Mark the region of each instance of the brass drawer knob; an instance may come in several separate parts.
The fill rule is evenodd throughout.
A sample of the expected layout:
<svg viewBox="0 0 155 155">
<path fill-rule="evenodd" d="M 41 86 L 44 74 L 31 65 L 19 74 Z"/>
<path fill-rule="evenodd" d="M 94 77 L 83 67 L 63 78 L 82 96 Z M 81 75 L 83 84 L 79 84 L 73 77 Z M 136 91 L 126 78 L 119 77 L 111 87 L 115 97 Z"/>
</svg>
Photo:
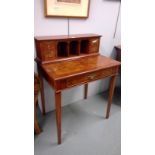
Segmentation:
<svg viewBox="0 0 155 155">
<path fill-rule="evenodd" d="M 92 43 L 95 44 L 96 44 L 98 40 L 93 40 Z"/>
<path fill-rule="evenodd" d="M 96 75 L 89 75 L 88 78 L 92 80 L 94 79 Z"/>
</svg>

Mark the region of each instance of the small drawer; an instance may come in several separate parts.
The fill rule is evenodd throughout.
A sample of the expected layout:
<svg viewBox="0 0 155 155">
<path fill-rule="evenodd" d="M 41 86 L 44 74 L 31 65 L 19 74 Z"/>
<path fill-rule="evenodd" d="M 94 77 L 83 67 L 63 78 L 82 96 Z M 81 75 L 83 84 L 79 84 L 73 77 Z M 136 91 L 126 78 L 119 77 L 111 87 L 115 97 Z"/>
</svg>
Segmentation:
<svg viewBox="0 0 155 155">
<path fill-rule="evenodd" d="M 95 53 L 99 51 L 99 38 L 94 38 L 90 40 L 89 43 L 89 52 L 91 53 Z"/>
<path fill-rule="evenodd" d="M 53 41 L 45 41 L 40 43 L 41 55 L 44 61 L 45 60 L 51 60 L 55 58 L 56 56 L 56 43 Z"/>
</svg>

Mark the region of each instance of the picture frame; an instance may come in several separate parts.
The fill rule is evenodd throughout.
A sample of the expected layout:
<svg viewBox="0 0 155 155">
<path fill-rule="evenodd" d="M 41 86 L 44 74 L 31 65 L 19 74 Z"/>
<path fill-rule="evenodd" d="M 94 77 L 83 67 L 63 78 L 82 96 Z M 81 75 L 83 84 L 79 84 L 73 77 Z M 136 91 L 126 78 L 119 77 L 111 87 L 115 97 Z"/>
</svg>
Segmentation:
<svg viewBox="0 0 155 155">
<path fill-rule="evenodd" d="M 44 0 L 44 13 L 45 17 L 58 17 L 75 18 L 88 18 L 89 14 L 90 0 Z"/>
</svg>

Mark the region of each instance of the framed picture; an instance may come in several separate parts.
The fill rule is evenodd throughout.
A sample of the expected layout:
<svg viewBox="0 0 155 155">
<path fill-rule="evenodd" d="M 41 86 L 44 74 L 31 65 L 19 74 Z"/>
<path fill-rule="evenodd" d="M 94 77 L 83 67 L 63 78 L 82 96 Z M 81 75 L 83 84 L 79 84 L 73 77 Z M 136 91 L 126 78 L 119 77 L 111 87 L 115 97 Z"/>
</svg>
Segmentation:
<svg viewBox="0 0 155 155">
<path fill-rule="evenodd" d="M 89 12 L 90 0 L 44 0 L 45 12 L 44 12 L 46 17 L 51 17 L 49 16 L 58 17 L 63 17 L 80 18 L 87 18 L 89 14 Z"/>
</svg>

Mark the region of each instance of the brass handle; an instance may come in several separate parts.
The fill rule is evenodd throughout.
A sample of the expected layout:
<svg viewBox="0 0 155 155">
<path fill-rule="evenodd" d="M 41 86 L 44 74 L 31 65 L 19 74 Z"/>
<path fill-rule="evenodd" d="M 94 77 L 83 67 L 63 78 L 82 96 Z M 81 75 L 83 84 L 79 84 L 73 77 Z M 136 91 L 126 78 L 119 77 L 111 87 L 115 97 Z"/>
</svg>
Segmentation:
<svg viewBox="0 0 155 155">
<path fill-rule="evenodd" d="M 93 44 L 97 43 L 98 40 L 93 40 L 92 42 Z"/>
<path fill-rule="evenodd" d="M 96 75 L 89 75 L 88 78 L 92 80 L 94 79 Z"/>
</svg>

